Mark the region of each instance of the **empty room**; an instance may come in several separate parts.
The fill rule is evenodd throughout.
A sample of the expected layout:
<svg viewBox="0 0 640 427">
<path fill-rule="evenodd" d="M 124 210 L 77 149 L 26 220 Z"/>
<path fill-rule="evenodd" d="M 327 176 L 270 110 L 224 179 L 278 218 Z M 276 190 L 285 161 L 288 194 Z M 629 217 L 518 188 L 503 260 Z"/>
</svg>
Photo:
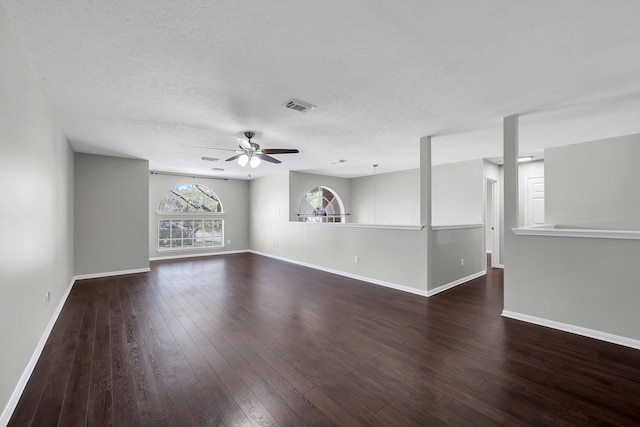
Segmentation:
<svg viewBox="0 0 640 427">
<path fill-rule="evenodd" d="M 4 244 L 0 250 L 0 426 L 244 425 L 248 426 L 637 425 L 640 418 L 640 184 L 640 107 L 639 2 L 631 1 L 528 0 L 367 2 L 56 1 L 0 0 L 0 179 L 6 190 L 0 206 Z"/>
</svg>

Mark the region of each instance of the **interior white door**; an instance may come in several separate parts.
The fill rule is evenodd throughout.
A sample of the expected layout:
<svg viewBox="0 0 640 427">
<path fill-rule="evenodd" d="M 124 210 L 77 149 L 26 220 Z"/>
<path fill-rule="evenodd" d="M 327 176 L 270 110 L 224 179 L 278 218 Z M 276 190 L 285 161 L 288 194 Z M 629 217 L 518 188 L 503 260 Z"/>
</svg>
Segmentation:
<svg viewBox="0 0 640 427">
<path fill-rule="evenodd" d="M 545 225 L 544 189 L 544 177 L 529 177 L 527 180 L 527 201 L 525 219 L 525 226 L 529 227 Z"/>
</svg>

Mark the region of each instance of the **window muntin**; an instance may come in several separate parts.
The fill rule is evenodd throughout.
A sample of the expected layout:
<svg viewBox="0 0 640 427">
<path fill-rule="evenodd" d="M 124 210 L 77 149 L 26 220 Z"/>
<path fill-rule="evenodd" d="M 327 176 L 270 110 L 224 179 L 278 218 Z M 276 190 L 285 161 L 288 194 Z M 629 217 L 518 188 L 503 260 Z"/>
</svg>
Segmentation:
<svg viewBox="0 0 640 427">
<path fill-rule="evenodd" d="M 179 185 L 167 192 L 159 203 L 158 214 L 163 216 L 158 221 L 158 251 L 175 250 L 204 249 L 224 246 L 224 221 L 220 217 L 223 213 L 222 204 L 216 194 L 209 187 L 194 183 Z"/>
<path fill-rule="evenodd" d="M 158 250 L 192 249 L 222 247 L 224 242 L 224 224 L 222 218 L 200 219 L 165 219 L 159 220 L 158 235 Z"/>
<path fill-rule="evenodd" d="M 197 184 L 182 184 L 167 192 L 159 204 L 158 211 L 159 214 L 191 213 L 202 214 L 214 214 L 223 212 L 222 205 L 218 197 L 212 190 L 205 186 Z"/>
<path fill-rule="evenodd" d="M 344 222 L 344 208 L 341 200 L 337 193 L 327 187 L 319 186 L 306 193 L 301 202 L 298 214 L 298 222 L 326 222 L 337 223 Z"/>
</svg>

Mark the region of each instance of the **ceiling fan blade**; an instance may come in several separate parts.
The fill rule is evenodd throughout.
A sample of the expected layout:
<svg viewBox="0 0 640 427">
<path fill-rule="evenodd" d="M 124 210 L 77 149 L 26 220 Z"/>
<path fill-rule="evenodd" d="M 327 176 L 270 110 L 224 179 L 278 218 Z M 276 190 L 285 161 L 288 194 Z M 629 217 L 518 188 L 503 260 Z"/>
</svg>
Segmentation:
<svg viewBox="0 0 640 427">
<path fill-rule="evenodd" d="M 273 163 L 279 164 L 281 161 L 272 157 L 268 155 L 263 153 L 264 154 L 256 154 L 256 156 L 263 160 Z"/>
<path fill-rule="evenodd" d="M 227 149 L 214 147 L 198 146 L 193 146 L 193 148 L 202 149 L 208 149 L 224 151 L 237 151 L 237 149 Z"/>
<path fill-rule="evenodd" d="M 241 148 L 245 150 L 251 150 L 252 148 L 250 142 L 245 139 L 241 138 L 237 138 L 237 140 Z"/>
<path fill-rule="evenodd" d="M 295 153 L 299 153 L 299 150 L 295 149 L 264 149 L 261 151 L 265 154 L 282 154 Z"/>
<path fill-rule="evenodd" d="M 232 161 L 237 159 L 243 155 L 245 155 L 245 153 L 242 153 L 238 154 L 227 159 L 225 160 L 228 161 Z"/>
</svg>

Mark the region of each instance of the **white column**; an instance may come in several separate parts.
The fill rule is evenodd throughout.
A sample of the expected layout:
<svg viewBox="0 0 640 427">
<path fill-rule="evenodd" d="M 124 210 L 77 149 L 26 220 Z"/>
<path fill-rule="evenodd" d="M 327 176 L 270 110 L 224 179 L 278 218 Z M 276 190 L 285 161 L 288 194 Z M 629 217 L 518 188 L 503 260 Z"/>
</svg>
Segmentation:
<svg viewBox="0 0 640 427">
<path fill-rule="evenodd" d="M 420 139 L 420 221 L 422 226 L 431 226 L 431 167 L 431 136 L 425 136 Z"/>
<path fill-rule="evenodd" d="M 432 217 L 431 211 L 432 195 L 432 162 L 431 158 L 432 146 L 430 136 L 425 136 L 420 138 L 420 218 L 421 224 L 424 228 L 423 233 L 425 237 L 426 255 L 426 259 L 424 264 L 426 269 L 426 280 L 425 289 L 428 290 L 429 286 L 432 282 L 431 277 L 432 267 L 431 269 L 432 239 L 431 219 Z"/>
<path fill-rule="evenodd" d="M 507 272 L 509 261 L 509 254 L 515 250 L 516 238 L 512 230 L 518 227 L 519 216 L 518 171 L 519 142 L 518 115 L 513 115 L 504 118 L 503 123 L 504 141 L 503 141 L 504 171 L 503 183 L 504 187 L 504 252 L 503 256 L 505 269 L 505 289 L 507 284 Z"/>
</svg>

